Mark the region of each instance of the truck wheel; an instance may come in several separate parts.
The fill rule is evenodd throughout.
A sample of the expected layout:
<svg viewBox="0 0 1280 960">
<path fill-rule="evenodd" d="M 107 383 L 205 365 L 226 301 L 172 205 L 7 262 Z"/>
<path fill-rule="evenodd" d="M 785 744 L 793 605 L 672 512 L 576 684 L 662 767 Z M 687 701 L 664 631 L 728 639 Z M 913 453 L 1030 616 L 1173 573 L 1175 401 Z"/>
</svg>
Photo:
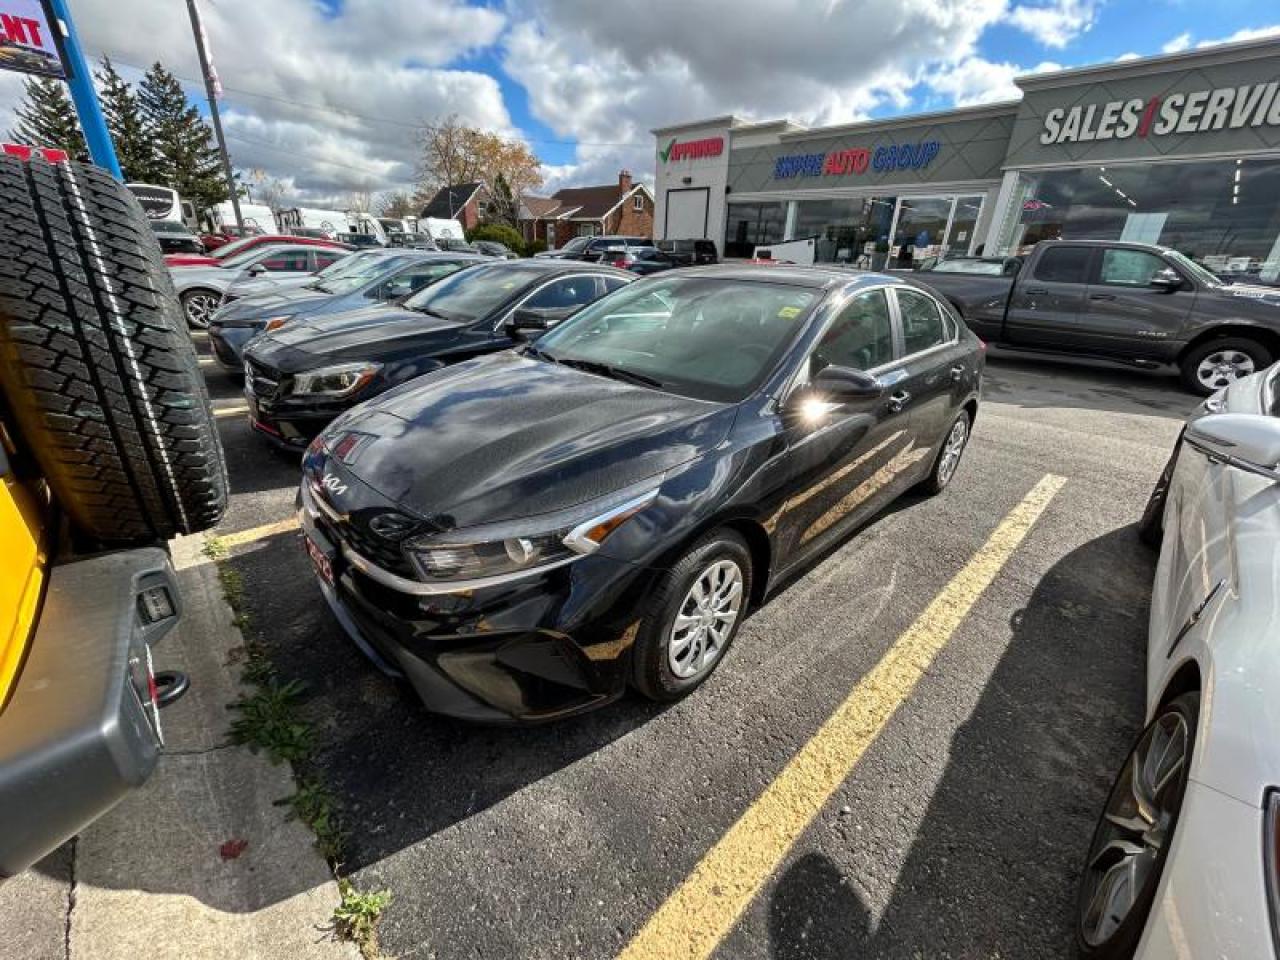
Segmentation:
<svg viewBox="0 0 1280 960">
<path fill-rule="evenodd" d="M 146 543 L 203 530 L 218 522 L 227 505 L 227 474 L 210 402 L 175 291 L 146 218 L 131 192 L 104 172 L 89 166 L 0 158 L 0 292 L 0 395 L 23 442 L 42 470 L 58 503 L 81 534 L 107 545 Z"/>
<path fill-rule="evenodd" d="M 1181 377 L 1184 387 L 1191 392 L 1207 396 L 1237 380 L 1262 370 L 1272 363 L 1271 352 L 1258 341 L 1245 337 L 1225 337 L 1207 341 L 1190 349 L 1180 362 Z"/>
</svg>

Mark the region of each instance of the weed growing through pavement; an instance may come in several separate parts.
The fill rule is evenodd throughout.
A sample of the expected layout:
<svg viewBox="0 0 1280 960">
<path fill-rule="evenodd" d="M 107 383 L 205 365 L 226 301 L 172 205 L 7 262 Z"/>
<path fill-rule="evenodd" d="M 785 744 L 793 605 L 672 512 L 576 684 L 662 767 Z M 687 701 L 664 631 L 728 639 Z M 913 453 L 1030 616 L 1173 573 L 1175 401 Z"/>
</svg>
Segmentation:
<svg viewBox="0 0 1280 960">
<path fill-rule="evenodd" d="M 332 915 L 335 929 L 341 937 L 355 942 L 366 960 L 382 957 L 378 947 L 376 926 L 381 914 L 390 903 L 392 898 L 390 891 L 385 890 L 362 892 L 358 890 L 346 879 L 339 879 L 339 889 L 342 900 Z"/>
<path fill-rule="evenodd" d="M 294 764 L 296 793 L 275 803 L 288 809 L 287 817 L 305 824 L 314 833 L 317 850 L 324 856 L 338 882 L 341 899 L 332 916 L 335 934 L 356 944 L 365 960 L 377 960 L 382 957 L 377 944 L 376 924 L 391 899 L 390 891 L 361 892 L 339 872 L 344 858 L 345 833 L 339 805 L 327 787 L 316 778 L 297 774 L 297 765 L 310 759 L 314 746 L 313 729 L 299 716 L 297 702 L 306 687 L 298 680 L 281 681 L 261 644 L 245 636 L 241 681 L 251 689 L 227 707 L 238 714 L 231 726 L 231 741 L 265 752 L 272 763 L 289 762 Z M 246 635 L 250 620 L 244 604 L 243 576 L 228 563 L 229 549 L 219 537 L 209 536 L 204 547 L 204 555 L 215 562 L 225 598 L 233 613 L 233 623 Z"/>
</svg>

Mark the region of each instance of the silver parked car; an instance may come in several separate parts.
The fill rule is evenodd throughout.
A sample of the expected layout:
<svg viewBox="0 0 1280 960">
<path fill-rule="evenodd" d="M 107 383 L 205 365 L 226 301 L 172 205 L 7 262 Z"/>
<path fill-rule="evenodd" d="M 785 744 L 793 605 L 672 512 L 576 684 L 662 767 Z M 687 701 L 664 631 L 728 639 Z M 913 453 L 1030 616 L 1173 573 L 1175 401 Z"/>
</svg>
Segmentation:
<svg viewBox="0 0 1280 960">
<path fill-rule="evenodd" d="M 227 289 L 236 281 L 250 279 L 270 279 L 282 284 L 291 281 L 303 282 L 312 274 L 349 255 L 349 251 L 312 245 L 282 244 L 258 247 L 227 259 L 217 266 L 179 266 L 170 268 L 188 323 L 193 328 L 205 328 Z"/>
<path fill-rule="evenodd" d="M 1209 398 L 1187 425 L 1142 517 L 1140 535 L 1161 549 L 1152 595 L 1147 656 L 1147 715 L 1149 723 L 1126 760 L 1097 825 L 1080 888 L 1076 935 L 1081 956 L 1093 958 L 1256 960 L 1276 956 L 1272 930 L 1280 929 L 1280 654 L 1280 365 L 1237 381 Z"/>
</svg>

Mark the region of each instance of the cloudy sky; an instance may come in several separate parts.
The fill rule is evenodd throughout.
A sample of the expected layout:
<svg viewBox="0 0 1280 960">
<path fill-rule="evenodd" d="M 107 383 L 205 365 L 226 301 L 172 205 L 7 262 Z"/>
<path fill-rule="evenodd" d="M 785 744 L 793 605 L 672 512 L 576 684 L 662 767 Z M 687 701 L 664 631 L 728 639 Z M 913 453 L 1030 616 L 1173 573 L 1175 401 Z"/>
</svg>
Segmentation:
<svg viewBox="0 0 1280 960">
<path fill-rule="evenodd" d="M 455 114 L 468 123 L 527 141 L 546 167 L 547 189 L 609 181 L 624 167 L 652 179 L 655 126 L 728 113 L 759 119 L 786 116 L 807 124 L 842 122 L 1015 97 L 1012 78 L 1024 72 L 1101 62 L 1280 32 L 1280 11 L 1274 0 L 814 0 L 646 0 L 638 4 L 564 0 L 201 0 L 212 49 L 226 94 L 221 106 L 233 161 L 240 169 L 261 168 L 289 184 L 291 202 L 320 206 L 355 192 L 406 187 L 413 181 L 415 129 L 424 121 Z M 157 58 L 183 79 L 193 100 L 203 95 L 184 3 L 179 0 L 70 0 L 88 54 L 109 54 L 130 80 Z M 0 72 L 0 134 L 8 130 L 21 92 L 21 77 Z"/>
</svg>

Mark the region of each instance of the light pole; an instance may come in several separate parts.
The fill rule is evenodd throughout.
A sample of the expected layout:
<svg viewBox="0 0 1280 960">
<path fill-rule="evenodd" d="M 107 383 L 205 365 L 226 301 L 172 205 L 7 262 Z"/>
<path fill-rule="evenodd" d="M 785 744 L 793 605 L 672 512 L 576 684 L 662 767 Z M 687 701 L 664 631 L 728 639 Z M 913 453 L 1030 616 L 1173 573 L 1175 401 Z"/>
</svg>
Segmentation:
<svg viewBox="0 0 1280 960">
<path fill-rule="evenodd" d="M 212 122 L 221 158 L 230 199 L 238 230 L 243 234 L 244 228 L 236 186 L 221 124 L 206 45 L 205 34 L 197 6 L 196 0 L 186 0 L 192 26 Z"/>
</svg>

